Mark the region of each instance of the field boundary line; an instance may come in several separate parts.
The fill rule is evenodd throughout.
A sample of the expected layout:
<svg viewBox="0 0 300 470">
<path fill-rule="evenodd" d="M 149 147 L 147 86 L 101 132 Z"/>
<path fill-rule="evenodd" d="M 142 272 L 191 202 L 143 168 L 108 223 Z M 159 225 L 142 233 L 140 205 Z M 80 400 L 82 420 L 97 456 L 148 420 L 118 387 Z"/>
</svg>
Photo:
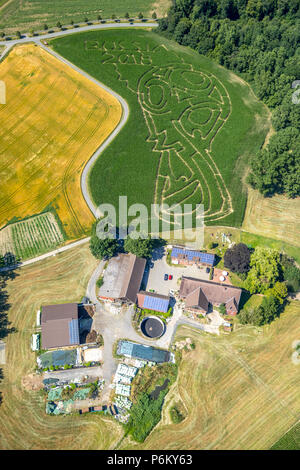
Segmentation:
<svg viewBox="0 0 300 470">
<path fill-rule="evenodd" d="M 88 185 L 88 178 L 89 172 L 100 155 L 118 134 L 124 126 L 128 119 L 129 115 L 129 107 L 126 101 L 117 93 L 66 59 L 56 52 L 46 46 L 39 41 L 37 41 L 38 45 L 47 52 L 66 65 L 70 67 L 75 71 L 79 73 L 85 78 L 86 78 L 96 85 L 102 88 L 116 98 L 121 105 L 122 113 L 119 123 L 117 125 L 107 138 L 92 155 L 85 165 L 81 174 L 81 188 L 83 196 L 90 210 L 96 219 L 101 215 L 91 198 Z"/>
<path fill-rule="evenodd" d="M 10 271 L 11 270 L 32 264 L 45 259 L 56 255 L 86 243 L 89 242 L 89 241 L 91 237 L 87 237 L 85 238 L 56 249 L 52 251 L 28 260 L 13 265 L 2 267 L 0 268 L 0 272 Z"/>
</svg>

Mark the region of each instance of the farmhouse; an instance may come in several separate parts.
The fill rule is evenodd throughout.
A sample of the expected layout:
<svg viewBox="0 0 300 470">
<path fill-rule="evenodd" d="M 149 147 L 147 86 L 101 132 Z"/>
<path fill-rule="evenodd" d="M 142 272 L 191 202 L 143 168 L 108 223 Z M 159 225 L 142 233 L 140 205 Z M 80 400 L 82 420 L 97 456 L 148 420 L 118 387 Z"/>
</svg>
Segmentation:
<svg viewBox="0 0 300 470">
<path fill-rule="evenodd" d="M 135 343 L 128 341 L 123 340 L 118 342 L 117 353 L 119 355 L 123 355 L 130 358 L 135 358 L 157 363 L 169 362 L 171 360 L 171 356 L 169 351 L 157 349 L 150 346 L 146 346 L 142 344 Z"/>
<path fill-rule="evenodd" d="M 194 265 L 192 264 L 207 266 L 213 266 L 215 262 L 215 255 L 213 254 L 203 252 L 179 247 L 176 246 L 172 248 L 171 257 L 171 261 L 173 264 L 188 265 Z"/>
<path fill-rule="evenodd" d="M 41 326 L 42 344 L 42 349 L 47 349 L 79 345 L 79 334 L 78 311 L 78 305 L 75 303 L 71 303 L 67 304 L 49 305 L 42 308 Z"/>
<path fill-rule="evenodd" d="M 136 303 L 137 294 L 140 288 L 144 272 L 146 261 L 144 258 L 139 258 L 132 254 L 119 254 L 118 256 L 111 259 L 104 274 L 103 283 L 99 291 L 99 298 L 111 301 L 118 301 L 132 303 Z"/>
<path fill-rule="evenodd" d="M 137 295 L 137 303 L 138 307 L 146 309 L 153 310 L 158 312 L 167 313 L 169 307 L 170 297 L 168 296 L 163 295 L 155 293 L 144 291 L 140 291 Z"/>
<path fill-rule="evenodd" d="M 197 314 L 197 312 L 206 314 L 208 312 L 210 305 L 219 306 L 224 303 L 226 308 L 227 314 L 235 315 L 238 311 L 239 304 L 242 290 L 240 288 L 229 285 L 208 281 L 191 278 L 182 276 L 182 279 L 179 292 L 179 297 L 185 301 L 185 308 Z"/>
</svg>

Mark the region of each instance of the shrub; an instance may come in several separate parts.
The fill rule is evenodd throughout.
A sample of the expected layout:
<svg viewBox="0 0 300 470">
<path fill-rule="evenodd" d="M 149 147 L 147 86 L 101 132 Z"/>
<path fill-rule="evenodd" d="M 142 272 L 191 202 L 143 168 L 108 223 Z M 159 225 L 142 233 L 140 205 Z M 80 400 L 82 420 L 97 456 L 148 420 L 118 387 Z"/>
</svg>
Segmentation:
<svg viewBox="0 0 300 470">
<path fill-rule="evenodd" d="M 170 409 L 170 416 L 173 423 L 176 424 L 180 423 L 184 418 L 184 417 L 177 408 L 178 407 L 174 406 Z"/>
<path fill-rule="evenodd" d="M 97 280 L 96 285 L 99 289 L 103 284 L 104 282 L 103 276 L 102 276 Z"/>
</svg>

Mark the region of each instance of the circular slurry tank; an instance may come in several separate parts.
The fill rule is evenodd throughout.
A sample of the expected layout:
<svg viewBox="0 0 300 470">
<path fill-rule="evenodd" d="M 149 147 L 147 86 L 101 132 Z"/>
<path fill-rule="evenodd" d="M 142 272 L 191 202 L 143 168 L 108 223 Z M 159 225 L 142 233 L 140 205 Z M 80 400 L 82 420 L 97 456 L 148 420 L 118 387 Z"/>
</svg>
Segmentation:
<svg viewBox="0 0 300 470">
<path fill-rule="evenodd" d="M 151 316 L 144 318 L 140 326 L 141 326 L 141 330 L 144 335 L 149 338 L 158 338 L 162 336 L 164 334 L 165 330 L 165 326 L 162 320 L 157 317 Z"/>
</svg>

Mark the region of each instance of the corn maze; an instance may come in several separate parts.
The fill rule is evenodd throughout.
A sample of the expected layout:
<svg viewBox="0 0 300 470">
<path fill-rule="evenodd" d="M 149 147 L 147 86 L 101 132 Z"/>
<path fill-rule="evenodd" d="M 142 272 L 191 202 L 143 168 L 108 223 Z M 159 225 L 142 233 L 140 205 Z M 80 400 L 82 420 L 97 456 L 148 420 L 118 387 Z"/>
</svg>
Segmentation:
<svg viewBox="0 0 300 470">
<path fill-rule="evenodd" d="M 157 171 L 153 201 L 158 204 L 204 204 L 206 221 L 213 220 L 221 220 L 233 211 L 231 196 L 220 171 L 211 153 L 211 146 L 217 134 L 225 124 L 231 112 L 231 102 L 227 90 L 217 77 L 186 62 L 177 54 L 159 45 L 146 44 L 138 41 L 111 41 L 103 39 L 102 41 L 85 41 L 86 50 L 98 50 L 101 65 L 113 64 L 119 80 L 124 81 L 129 90 L 136 95 L 143 114 L 148 131 L 148 140 L 152 145 L 152 150 L 160 155 Z"/>
<path fill-rule="evenodd" d="M 47 212 L 37 216 L 9 225 L 0 231 L 0 255 L 4 257 L 6 264 L 11 264 L 13 258 L 24 259 L 30 258 L 41 254 L 55 248 L 64 242 L 64 237 L 56 220 L 53 214 L 49 212 Z"/>
</svg>

